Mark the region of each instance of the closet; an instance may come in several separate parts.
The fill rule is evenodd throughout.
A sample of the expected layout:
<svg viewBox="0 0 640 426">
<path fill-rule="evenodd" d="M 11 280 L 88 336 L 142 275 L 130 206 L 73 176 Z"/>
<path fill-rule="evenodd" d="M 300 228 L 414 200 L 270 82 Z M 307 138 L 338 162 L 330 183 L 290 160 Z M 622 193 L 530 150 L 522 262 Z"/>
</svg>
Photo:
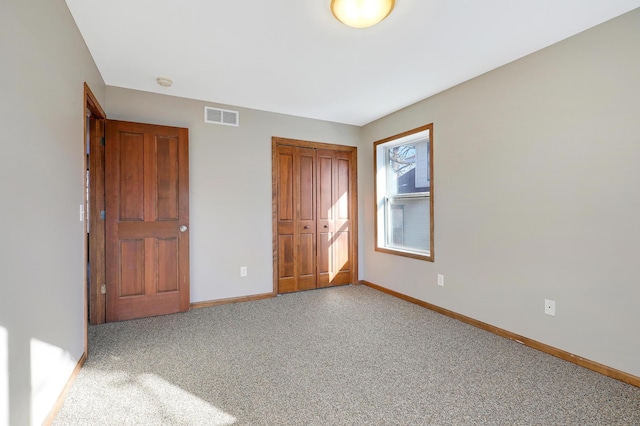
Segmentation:
<svg viewBox="0 0 640 426">
<path fill-rule="evenodd" d="M 357 283 L 357 231 L 356 152 L 355 147 L 301 141 L 274 137 L 272 149 L 273 165 L 274 292 L 284 293 L 352 283 Z"/>
</svg>

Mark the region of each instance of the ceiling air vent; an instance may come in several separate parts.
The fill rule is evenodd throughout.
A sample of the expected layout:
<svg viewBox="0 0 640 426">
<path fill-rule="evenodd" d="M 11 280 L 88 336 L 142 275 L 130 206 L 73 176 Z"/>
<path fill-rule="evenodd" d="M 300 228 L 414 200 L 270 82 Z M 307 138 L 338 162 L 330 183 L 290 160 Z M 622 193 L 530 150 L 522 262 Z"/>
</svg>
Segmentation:
<svg viewBox="0 0 640 426">
<path fill-rule="evenodd" d="M 216 108 L 205 106 L 204 109 L 204 119 L 205 123 L 209 123 L 225 125 L 232 126 L 239 126 L 239 112 L 235 111 Z"/>
</svg>

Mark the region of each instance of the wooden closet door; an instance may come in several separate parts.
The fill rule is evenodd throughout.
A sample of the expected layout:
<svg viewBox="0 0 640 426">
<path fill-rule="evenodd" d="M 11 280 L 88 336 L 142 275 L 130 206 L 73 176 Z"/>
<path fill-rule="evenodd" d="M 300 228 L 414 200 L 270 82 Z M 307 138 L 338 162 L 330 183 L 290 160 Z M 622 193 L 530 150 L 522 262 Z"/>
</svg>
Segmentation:
<svg viewBox="0 0 640 426">
<path fill-rule="evenodd" d="M 315 149 L 303 148 L 296 148 L 297 159 L 294 163 L 297 172 L 295 180 L 297 184 L 294 194 L 297 199 L 297 225 L 296 223 L 298 249 L 296 259 L 296 263 L 298 275 L 298 290 L 304 290 L 317 288 L 316 264 L 316 186 L 315 178 L 316 156 Z"/>
<path fill-rule="evenodd" d="M 357 149 L 352 147 L 273 137 L 272 141 L 273 201 L 274 293 L 285 293 L 322 287 L 357 283 L 357 214 L 356 167 Z"/>
<path fill-rule="evenodd" d="M 278 249 L 278 292 L 283 293 L 317 288 L 316 263 L 316 153 L 314 149 L 279 145 L 276 152 L 277 160 L 277 227 Z"/>
<path fill-rule="evenodd" d="M 348 152 L 322 149 L 317 151 L 318 173 L 318 245 L 317 249 L 318 269 L 318 287 L 323 287 L 348 284 L 352 282 L 351 247 L 351 203 L 352 154 Z"/>
</svg>

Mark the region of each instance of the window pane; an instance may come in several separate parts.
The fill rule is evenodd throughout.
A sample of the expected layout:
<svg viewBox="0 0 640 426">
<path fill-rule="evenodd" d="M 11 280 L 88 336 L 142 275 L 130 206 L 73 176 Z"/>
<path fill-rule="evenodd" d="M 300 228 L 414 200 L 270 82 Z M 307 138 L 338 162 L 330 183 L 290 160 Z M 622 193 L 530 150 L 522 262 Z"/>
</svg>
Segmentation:
<svg viewBox="0 0 640 426">
<path fill-rule="evenodd" d="M 429 224 L 430 216 L 430 201 L 428 196 L 414 198 L 390 197 L 387 201 L 387 210 L 388 214 L 387 227 L 387 245 L 398 248 L 414 250 L 427 251 L 430 249 L 430 228 Z"/>
<path fill-rule="evenodd" d="M 428 140 L 397 146 L 388 149 L 387 154 L 387 169 L 388 173 L 387 180 L 387 190 L 389 195 L 406 194 L 425 192 L 429 192 L 430 188 L 428 165 L 429 163 L 428 152 L 429 154 Z"/>
<path fill-rule="evenodd" d="M 404 246 L 404 205 L 398 205 L 392 203 L 390 206 L 390 218 L 389 223 L 390 231 L 390 239 L 389 244 L 396 246 Z"/>
</svg>

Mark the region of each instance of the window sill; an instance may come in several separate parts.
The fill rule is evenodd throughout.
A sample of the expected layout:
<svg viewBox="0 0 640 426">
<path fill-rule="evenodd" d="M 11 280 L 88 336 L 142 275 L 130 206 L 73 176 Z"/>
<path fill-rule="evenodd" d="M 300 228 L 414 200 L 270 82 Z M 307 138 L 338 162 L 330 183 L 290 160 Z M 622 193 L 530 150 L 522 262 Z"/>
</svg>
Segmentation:
<svg viewBox="0 0 640 426">
<path fill-rule="evenodd" d="M 433 258 L 432 252 L 420 252 L 404 250 L 394 248 L 382 247 L 376 247 L 374 251 L 390 254 L 422 260 L 432 262 L 434 261 L 434 256 Z"/>
</svg>

